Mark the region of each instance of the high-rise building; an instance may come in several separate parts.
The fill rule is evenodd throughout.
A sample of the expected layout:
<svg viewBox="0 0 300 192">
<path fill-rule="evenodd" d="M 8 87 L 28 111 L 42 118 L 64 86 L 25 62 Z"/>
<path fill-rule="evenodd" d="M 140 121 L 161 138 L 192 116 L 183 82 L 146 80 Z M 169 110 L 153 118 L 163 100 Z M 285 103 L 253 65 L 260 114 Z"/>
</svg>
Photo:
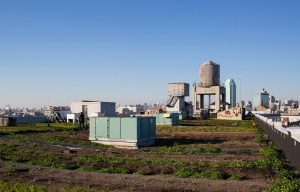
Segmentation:
<svg viewBox="0 0 300 192">
<path fill-rule="evenodd" d="M 230 104 L 229 107 L 230 108 L 235 107 L 236 105 L 236 85 L 233 79 L 228 79 L 225 81 L 226 97 L 226 102 Z"/>
<path fill-rule="evenodd" d="M 269 100 L 270 104 L 272 103 L 275 103 L 276 101 L 275 97 L 271 95 L 269 98 L 270 98 L 270 102 Z"/>
<path fill-rule="evenodd" d="M 252 104 L 253 110 L 258 110 L 259 107 L 264 107 L 268 108 L 269 107 L 269 103 L 270 99 L 269 94 L 265 89 L 260 90 L 262 91 L 257 91 L 256 95 L 253 96 L 253 100 Z"/>
<path fill-rule="evenodd" d="M 293 101 L 294 100 L 285 100 L 284 104 L 288 106 L 291 106 Z"/>
</svg>

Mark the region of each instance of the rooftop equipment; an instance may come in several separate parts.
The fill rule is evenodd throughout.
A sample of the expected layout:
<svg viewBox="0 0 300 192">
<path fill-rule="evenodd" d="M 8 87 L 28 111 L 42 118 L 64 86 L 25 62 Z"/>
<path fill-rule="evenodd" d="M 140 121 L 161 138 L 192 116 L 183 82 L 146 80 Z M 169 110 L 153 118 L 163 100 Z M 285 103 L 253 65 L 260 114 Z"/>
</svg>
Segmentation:
<svg viewBox="0 0 300 192">
<path fill-rule="evenodd" d="M 189 109 L 186 102 L 185 101 L 185 96 L 189 96 L 189 84 L 187 83 L 180 82 L 178 83 L 169 83 L 168 86 L 168 99 L 165 103 L 166 111 L 170 113 L 179 113 L 181 119 L 185 119 L 188 113 L 189 113 Z"/>
<path fill-rule="evenodd" d="M 216 113 L 220 111 L 225 109 L 226 105 L 226 92 L 224 87 L 220 85 L 220 65 L 217 64 L 210 60 L 200 65 L 200 84 L 193 83 L 193 102 L 194 108 L 193 112 L 195 117 L 201 116 L 203 110 L 207 111 L 207 108 L 211 116 L 216 116 Z"/>
<path fill-rule="evenodd" d="M 220 65 L 217 64 L 210 60 L 200 65 L 200 86 L 205 87 L 215 86 L 219 86 L 220 84 Z"/>
<path fill-rule="evenodd" d="M 104 144 L 111 145 L 122 148 L 134 148 L 153 145 L 155 143 L 156 133 L 156 122 L 155 117 L 90 117 L 90 129 L 89 140 L 99 143 Z"/>
</svg>

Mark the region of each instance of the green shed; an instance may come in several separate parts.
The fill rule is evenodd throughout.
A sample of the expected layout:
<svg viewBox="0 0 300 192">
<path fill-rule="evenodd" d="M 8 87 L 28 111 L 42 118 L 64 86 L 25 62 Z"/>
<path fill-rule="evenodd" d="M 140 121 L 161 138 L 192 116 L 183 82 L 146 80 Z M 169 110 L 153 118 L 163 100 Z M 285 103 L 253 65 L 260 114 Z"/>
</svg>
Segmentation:
<svg viewBox="0 0 300 192">
<path fill-rule="evenodd" d="M 155 143 L 156 133 L 156 121 L 154 117 L 90 117 L 90 127 L 89 140 L 100 143 L 104 144 L 111 145 L 118 147 L 129 148 L 134 148 L 153 145 Z"/>
<path fill-rule="evenodd" d="M 159 125 L 167 125 L 178 126 L 179 124 L 179 113 L 159 113 L 155 114 L 149 114 L 146 116 L 151 117 L 149 116 L 154 117 L 156 118 L 156 124 Z"/>
</svg>

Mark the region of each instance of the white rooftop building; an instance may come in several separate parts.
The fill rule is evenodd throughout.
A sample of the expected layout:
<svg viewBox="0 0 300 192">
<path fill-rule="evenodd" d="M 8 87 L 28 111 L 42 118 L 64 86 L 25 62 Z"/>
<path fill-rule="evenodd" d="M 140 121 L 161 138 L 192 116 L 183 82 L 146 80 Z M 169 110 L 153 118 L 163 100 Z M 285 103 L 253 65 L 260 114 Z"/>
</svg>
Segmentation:
<svg viewBox="0 0 300 192">
<path fill-rule="evenodd" d="M 95 116 L 95 114 L 101 114 L 101 116 L 112 117 L 116 116 L 116 112 L 115 111 L 116 107 L 116 103 L 114 102 L 92 101 L 88 101 L 85 100 L 78 102 L 72 102 L 71 105 L 71 112 L 74 113 L 78 113 L 82 112 L 89 117 Z"/>
</svg>

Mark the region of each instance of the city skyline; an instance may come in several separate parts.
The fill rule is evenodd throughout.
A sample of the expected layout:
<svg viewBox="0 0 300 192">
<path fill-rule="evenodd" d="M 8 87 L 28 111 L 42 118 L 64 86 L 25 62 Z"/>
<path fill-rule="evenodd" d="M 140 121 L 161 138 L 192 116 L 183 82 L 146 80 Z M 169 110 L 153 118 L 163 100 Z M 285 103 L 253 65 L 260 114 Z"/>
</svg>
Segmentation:
<svg viewBox="0 0 300 192">
<path fill-rule="evenodd" d="M 300 59 L 300 28 L 298 24 L 300 2 L 295 0 L 285 1 L 278 0 L 254 1 L 195 1 L 126 1 L 115 0 L 109 1 L 73 1 L 69 0 L 59 1 L 14 0 L 0 2 L 0 40 L 1 86 L 0 109 L 9 104 L 14 107 L 39 107 L 49 105 L 70 105 L 71 101 L 89 100 L 112 101 L 122 105 L 162 101 L 168 99 L 168 82 L 188 82 L 191 88 L 193 80 L 199 83 L 199 65 L 209 60 L 216 62 L 221 67 L 221 84 L 227 79 L 235 79 L 238 94 L 241 81 L 241 98 L 246 101 L 251 100 L 255 92 L 263 88 L 280 100 L 293 99 L 300 100 L 300 91 L 295 82 L 300 67 L 297 63 Z"/>
</svg>

